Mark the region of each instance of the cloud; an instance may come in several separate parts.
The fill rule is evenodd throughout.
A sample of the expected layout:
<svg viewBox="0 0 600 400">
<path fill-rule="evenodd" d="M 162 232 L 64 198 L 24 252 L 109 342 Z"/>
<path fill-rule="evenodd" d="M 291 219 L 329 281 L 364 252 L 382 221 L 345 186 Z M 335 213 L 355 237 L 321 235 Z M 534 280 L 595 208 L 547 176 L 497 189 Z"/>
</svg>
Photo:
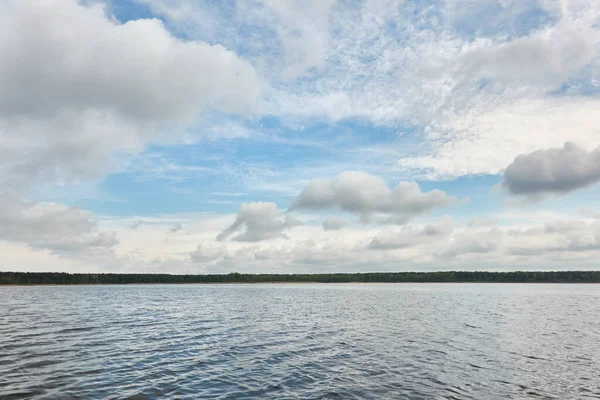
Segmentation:
<svg viewBox="0 0 600 400">
<path fill-rule="evenodd" d="M 561 220 L 549 221 L 542 225 L 524 229 L 514 229 L 506 231 L 506 235 L 510 240 L 510 244 L 507 249 L 507 252 L 512 255 L 531 258 L 540 257 L 552 257 L 559 253 L 565 254 L 572 253 L 593 254 L 594 251 L 600 250 L 600 223 L 596 220 L 582 219 L 584 220 Z"/>
<path fill-rule="evenodd" d="M 183 228 L 182 224 L 178 223 L 177 223 L 170 228 L 169 232 L 171 233 L 175 233 L 181 231 Z"/>
<path fill-rule="evenodd" d="M 485 77 L 500 80 L 505 82 L 516 81 L 523 83 L 547 85 L 549 89 L 558 88 L 570 77 L 574 75 L 593 60 L 597 52 L 595 46 L 599 36 L 591 28 L 577 27 L 567 19 L 562 19 L 559 23 L 547 29 L 536 31 L 528 36 L 520 37 L 505 43 L 475 48 L 466 52 L 460 61 L 458 71 L 462 79 L 469 79 Z"/>
<path fill-rule="evenodd" d="M 457 256 L 475 253 L 476 254 L 485 254 L 492 253 L 498 249 L 504 238 L 504 231 L 494 228 L 490 229 L 482 230 L 466 230 L 453 236 L 447 247 L 440 252 L 439 255 L 444 258 L 452 258 Z"/>
<path fill-rule="evenodd" d="M 27 198 L 33 190 L 96 179 L 122 168 L 127 156 L 141 151 L 150 143 L 175 143 L 186 134 L 186 127 L 194 123 L 200 112 L 205 109 L 251 117 L 256 114 L 260 92 L 260 83 L 256 72 L 250 64 L 222 46 L 196 41 L 185 41 L 172 36 L 158 19 L 141 19 L 120 23 L 100 4 L 85 5 L 75 0 L 24 1 L 10 0 L 0 3 L 0 59 L 0 154 L 0 186 L 2 190 L 0 209 L 13 211 L 2 213 L 1 239 L 26 243 L 31 247 L 80 256 L 84 254 L 111 253 L 118 242 L 115 232 L 100 232 L 89 212 L 55 204 L 27 203 L 17 199 Z"/>
<path fill-rule="evenodd" d="M 224 245 L 211 243 L 206 241 L 204 241 L 199 244 L 195 250 L 190 253 L 190 259 L 192 262 L 199 263 L 213 262 L 227 257 L 227 249 Z"/>
<path fill-rule="evenodd" d="M 42 116 L 55 113 L 64 108 L 88 108 L 113 110 L 134 119 L 175 120 L 194 118 L 201 106 L 210 104 L 227 112 L 251 112 L 255 106 L 259 88 L 257 77 L 251 66 L 223 47 L 199 42 L 188 42 L 173 38 L 158 19 L 139 19 L 122 24 L 105 14 L 105 10 L 99 5 L 86 7 L 73 0 L 52 0 L 41 3 L 20 0 L 4 2 L 1 8 L 0 21 L 10 35 L 5 35 L 0 42 L 0 54 L 5 61 L 0 66 L 0 81 L 3 88 L 0 98 L 0 115 Z M 76 19 L 78 24 L 67 23 Z"/>
<path fill-rule="evenodd" d="M 600 147 L 589 152 L 572 142 L 566 142 L 562 148 L 554 148 L 543 150 L 538 150 L 532 153 L 518 156 L 504 171 L 503 179 L 500 185 L 511 194 L 525 196 L 534 199 L 550 194 L 565 194 L 581 188 L 590 186 L 600 181 Z"/>
<path fill-rule="evenodd" d="M 8 34 L 0 35 L 0 87 L 0 151 L 4 156 L 0 161 L 0 180 L 4 186 L 21 190 L 37 183 L 61 183 L 73 180 L 96 178 L 119 167 L 119 155 L 138 152 L 149 143 L 166 143 L 178 140 L 204 107 L 249 116 L 256 112 L 260 86 L 255 70 L 251 65 L 221 46 L 177 39 L 169 33 L 158 19 L 140 19 L 121 24 L 106 13 L 101 5 L 85 6 L 74 0 L 52 0 L 43 2 L 10 0 L 0 4 L 0 24 Z"/>
<path fill-rule="evenodd" d="M 469 111 L 453 116 L 444 122 L 431 127 L 425 132 L 423 140 L 428 141 L 432 151 L 413 156 L 402 157 L 397 163 L 398 167 L 429 179 L 450 179 L 466 175 L 487 174 L 499 174 L 520 154 L 529 153 L 541 148 L 562 146 L 566 141 L 574 141 L 591 151 L 598 143 L 600 121 L 596 112 L 600 107 L 600 101 L 591 97 L 584 98 L 569 95 L 557 97 L 532 99 L 496 98 L 484 97 L 480 103 Z"/>
<path fill-rule="evenodd" d="M 323 237 L 312 227 L 312 233 L 298 239 L 284 242 L 265 242 L 242 248 L 232 254 L 232 258 L 223 261 L 222 268 L 233 268 L 237 265 L 242 265 L 253 270 L 286 271 L 286 267 L 293 268 L 298 271 L 323 271 L 324 266 L 330 271 L 414 270 L 433 269 L 483 269 L 492 267 L 503 269 L 553 267 L 562 268 L 586 266 L 593 269 L 600 250 L 600 224 L 596 221 L 574 219 L 549 221 L 544 224 L 536 224 L 515 228 L 509 224 L 491 228 L 485 227 L 458 226 L 447 217 L 439 221 L 427 224 L 405 226 L 400 229 L 374 233 L 346 229 L 334 237 Z M 579 263 L 573 264 L 575 258 Z"/>
<path fill-rule="evenodd" d="M 347 221 L 345 219 L 338 217 L 332 216 L 326 217 L 322 224 L 324 230 L 326 231 L 333 230 L 337 230 L 341 229 L 347 225 Z"/>
<path fill-rule="evenodd" d="M 297 78 L 312 68 L 320 69 L 324 67 L 329 50 L 329 41 L 328 28 L 329 14 L 338 0 L 261 0 L 262 4 L 276 16 L 276 22 L 274 26 L 278 34 L 279 40 L 284 50 L 284 67 L 282 73 L 283 78 L 288 79 Z"/>
<path fill-rule="evenodd" d="M 144 224 L 146 224 L 146 221 L 137 219 L 130 227 L 130 229 L 137 229 Z"/>
<path fill-rule="evenodd" d="M 501 217 L 494 227 L 454 223 L 448 218 L 424 224 L 411 224 L 402 228 L 379 232 L 379 227 L 349 226 L 333 235 L 323 231 L 321 226 L 311 224 L 296 228 L 288 240 L 267 240 L 251 243 L 236 241 L 216 241 L 215 237 L 228 218 L 222 216 L 190 215 L 174 215 L 151 220 L 152 224 L 141 231 L 122 230 L 119 234 L 119 244 L 114 247 L 102 243 L 102 233 L 129 226 L 132 220 L 110 219 L 102 221 L 102 230 L 89 213 L 79 209 L 92 225 L 79 229 L 73 229 L 81 219 L 72 218 L 60 237 L 51 231 L 42 235 L 43 230 L 31 224 L 27 234 L 12 235 L 12 240 L 3 232 L 0 245 L 4 255 L 0 260 L 0 268 L 13 268 L 21 270 L 53 270 L 42 263 L 54 263 L 56 268 L 74 271 L 101 271 L 116 266 L 123 272 L 157 272 L 168 268 L 171 273 L 277 272 L 281 273 L 298 272 L 390 271 L 411 270 L 472 269 L 575 268 L 590 269 L 597 268 L 597 260 L 600 255 L 600 220 L 592 218 L 573 218 L 566 215 L 548 214 L 529 215 L 529 219 Z M 164 241 L 164 227 L 186 217 L 186 228 L 176 240 Z M 80 237 L 83 243 L 80 251 L 72 251 Z M 40 243 L 35 247 L 22 245 L 25 241 Z M 9 227 L 4 216 L 0 228 Z M 56 238 L 42 242 L 43 237 Z M 63 242 L 71 242 L 70 246 L 63 246 Z M 58 261 L 52 254 L 63 257 Z M 65 210 L 64 206 L 51 205 Z"/>
<path fill-rule="evenodd" d="M 330 28 L 329 23 L 337 0 L 279 0 L 239 1 L 229 4 L 222 3 L 216 4 L 191 0 L 135 0 L 135 2 L 146 5 L 154 12 L 167 20 L 179 31 L 185 32 L 186 36 L 196 37 L 211 43 L 218 42 L 234 48 L 240 46 L 248 57 L 274 81 L 281 79 L 288 81 L 311 74 L 314 70 L 324 69 L 330 50 Z M 240 36 L 247 35 L 249 27 L 252 31 L 252 40 L 240 40 Z"/>
<path fill-rule="evenodd" d="M 455 224 L 451 218 L 447 217 L 438 222 L 419 227 L 411 226 L 404 227 L 397 230 L 393 230 L 385 232 L 381 232 L 375 235 L 369 244 L 369 249 L 398 249 L 410 247 L 431 242 L 438 241 L 450 235 L 455 228 Z"/>
<path fill-rule="evenodd" d="M 25 203 L 3 199 L 0 211 L 0 240 L 22 242 L 34 249 L 45 249 L 57 254 L 64 256 L 82 257 L 102 254 L 107 255 L 112 253 L 114 248 L 119 242 L 115 231 L 100 231 L 97 224 L 92 218 L 92 212 L 53 203 Z"/>
<path fill-rule="evenodd" d="M 302 224 L 300 221 L 288 215 L 283 218 L 279 217 L 279 212 L 275 203 L 267 202 L 256 202 L 254 203 L 243 203 L 240 208 L 236 216 L 234 223 L 223 231 L 217 236 L 217 240 L 221 241 L 226 239 L 239 230 L 245 228 L 244 232 L 233 237 L 231 240 L 245 242 L 255 242 L 277 238 L 287 238 L 283 231 Z"/>
<path fill-rule="evenodd" d="M 455 197 L 448 196 L 445 192 L 439 190 L 423 193 L 416 182 L 401 182 L 391 191 L 383 180 L 375 176 L 360 171 L 346 171 L 332 179 L 316 179 L 310 182 L 294 200 L 290 209 L 324 209 L 337 207 L 345 211 L 368 217 L 374 213 L 388 214 L 389 218 L 382 221 L 404 223 L 408 218 L 431 211 L 436 208 L 447 206 L 458 201 Z"/>
</svg>

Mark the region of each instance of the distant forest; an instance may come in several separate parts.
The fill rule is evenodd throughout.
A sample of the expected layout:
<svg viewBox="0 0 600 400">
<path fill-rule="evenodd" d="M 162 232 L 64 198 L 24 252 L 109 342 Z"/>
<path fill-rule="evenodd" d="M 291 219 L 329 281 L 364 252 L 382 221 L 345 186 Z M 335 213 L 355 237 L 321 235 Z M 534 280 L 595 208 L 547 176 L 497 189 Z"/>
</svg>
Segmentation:
<svg viewBox="0 0 600 400">
<path fill-rule="evenodd" d="M 75 284 L 172 284 L 195 283 L 270 283 L 274 282 L 289 283 L 315 282 L 320 283 L 367 283 L 371 282 L 386 283 L 413 282 L 487 282 L 510 283 L 600 283 L 600 271 L 525 271 L 503 272 L 463 271 L 445 271 L 441 272 L 403 272 L 357 273 L 308 274 L 242 274 L 238 273 L 203 275 L 139 274 L 99 273 L 44 273 L 0 272 L 0 285 L 23 285 L 56 284 L 64 285 Z"/>
</svg>

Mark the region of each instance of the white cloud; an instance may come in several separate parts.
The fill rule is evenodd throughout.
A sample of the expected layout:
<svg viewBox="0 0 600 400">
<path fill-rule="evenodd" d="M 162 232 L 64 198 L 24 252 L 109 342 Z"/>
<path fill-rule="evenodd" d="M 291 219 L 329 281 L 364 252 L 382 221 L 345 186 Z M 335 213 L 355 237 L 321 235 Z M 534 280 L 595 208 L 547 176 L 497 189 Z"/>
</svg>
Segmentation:
<svg viewBox="0 0 600 400">
<path fill-rule="evenodd" d="M 491 268 L 511 269 L 520 268 L 594 268 L 596 258 L 600 253 L 600 226 L 597 221 L 584 220 L 550 221 L 544 224 L 535 224 L 525 227 L 514 228 L 509 225 L 494 227 L 482 227 L 456 226 L 449 218 L 428 224 L 407 226 L 401 229 L 376 233 L 341 231 L 335 237 L 319 236 L 317 231 L 301 238 L 280 242 L 267 242 L 241 248 L 229 258 L 214 266 L 218 270 L 240 270 L 240 264 L 249 271 L 285 271 L 312 272 L 393 270 L 454 269 L 476 270 Z"/>
<path fill-rule="evenodd" d="M 489 42 L 487 46 L 476 47 L 468 51 L 461 57 L 457 72 L 462 80 L 481 78 L 496 79 L 505 84 L 516 81 L 521 83 L 543 85 L 549 89 L 558 89 L 569 78 L 578 73 L 581 69 L 592 61 L 597 53 L 596 46 L 599 36 L 594 30 L 586 27 L 577 27 L 570 20 L 562 19 L 559 23 L 547 29 L 536 31 L 529 36 L 520 37 L 506 43 L 496 44 Z"/>
<path fill-rule="evenodd" d="M 253 112 L 259 88 L 256 74 L 251 66 L 223 47 L 199 42 L 185 42 L 171 36 L 157 19 L 136 20 L 121 24 L 106 15 L 101 6 L 84 7 L 73 0 L 50 0 L 43 3 L 19 0 L 4 2 L 1 8 L 0 22 L 8 34 L 0 36 L 0 54 L 4 60 L 0 67 L 0 81 L 3 88 L 0 98 L 0 115 L 49 115 L 63 109 L 97 108 L 113 110 L 120 114 L 136 119 L 180 120 L 194 118 L 200 108 L 209 103 L 228 112 Z"/>
<path fill-rule="evenodd" d="M 451 218 L 445 218 L 438 222 L 418 227 L 412 226 L 406 226 L 399 229 L 381 232 L 376 235 L 369 244 L 369 249 L 395 249 L 406 248 L 437 241 L 449 236 L 453 232 L 455 225 Z"/>
<path fill-rule="evenodd" d="M 532 199 L 536 199 L 542 196 L 550 194 L 563 194 L 592 185 L 600 181 L 600 146 L 589 152 L 572 142 L 566 142 L 562 148 L 555 148 L 539 150 L 529 154 L 520 155 L 508 166 L 504 172 L 501 186 L 512 194 L 526 196 Z"/>
<path fill-rule="evenodd" d="M 210 3 L 191 0 L 134 0 L 149 7 L 152 11 L 168 20 L 176 29 L 184 32 L 188 36 L 196 37 L 209 42 L 217 42 L 240 48 L 252 59 L 254 65 L 275 81 L 282 79 L 287 81 L 307 75 L 312 69 L 321 70 L 326 64 L 326 60 L 330 52 L 330 43 L 329 20 L 335 9 L 336 0 L 281 0 L 237 1 L 232 4 L 219 3 L 217 7 Z M 249 35 L 247 28 L 251 26 L 251 40 L 240 40 L 241 35 Z M 244 32 L 240 27 L 246 28 Z"/>
<path fill-rule="evenodd" d="M 500 100 L 499 104 L 483 104 L 464 114 L 430 129 L 424 138 L 430 142 L 431 152 L 424 152 L 417 157 L 411 156 L 400 159 L 398 163 L 399 167 L 408 169 L 433 179 L 450 178 L 475 174 L 500 174 L 518 155 L 532 152 L 541 148 L 558 147 L 569 141 L 573 141 L 590 150 L 597 146 L 600 135 L 600 124 L 596 110 L 600 109 L 600 101 L 593 98 L 558 97 L 554 98 L 510 101 Z"/>
<path fill-rule="evenodd" d="M 483 77 L 491 86 L 483 90 L 489 97 L 485 102 L 497 105 L 500 98 L 509 95 L 518 100 L 536 99 L 597 63 L 598 31 L 592 27 L 600 14 L 598 7 L 585 0 L 571 3 L 567 13 L 558 2 L 546 1 L 484 1 L 474 4 L 457 1 L 417 5 L 412 2 L 377 0 L 354 3 L 340 3 L 332 0 L 312 2 L 262 0 L 258 2 L 240 0 L 225 13 L 208 3 L 182 0 L 172 2 L 139 0 L 147 4 L 189 35 L 216 41 L 221 40 L 250 54 L 253 63 L 269 81 L 264 106 L 265 112 L 298 124 L 318 118 L 333 122 L 346 118 L 368 119 L 371 123 L 398 126 L 408 122 L 417 124 L 420 129 L 452 114 L 454 120 L 481 103 L 481 89 L 478 81 Z M 308 69 L 317 72 L 299 81 L 280 82 L 278 72 L 285 69 L 291 76 L 300 75 Z M 241 41 L 241 27 L 251 26 L 257 43 L 252 44 Z M 592 78 L 587 71 L 582 77 L 588 83 Z M 465 24 L 475 31 L 465 35 Z M 224 16 L 234 14 L 234 24 Z"/>
<path fill-rule="evenodd" d="M 208 242 L 204 241 L 198 245 L 196 249 L 190 253 L 190 258 L 192 262 L 197 262 L 201 263 L 212 262 L 225 258 L 227 255 L 227 248 L 223 245 L 219 244 L 215 244 Z"/>
<path fill-rule="evenodd" d="M 254 203 L 243 203 L 240 208 L 236 216 L 234 223 L 224 230 L 217 236 L 217 240 L 222 241 L 241 229 L 245 229 L 245 231 L 233 237 L 231 240 L 245 242 L 255 242 L 269 239 L 280 238 L 286 238 L 284 231 L 291 228 L 302 224 L 300 221 L 288 215 L 282 218 L 279 216 L 279 212 L 275 203 L 267 202 L 256 202 Z"/>
<path fill-rule="evenodd" d="M 368 219 L 372 215 L 377 213 L 386 214 L 387 218 L 382 221 L 403 223 L 411 217 L 428 212 L 436 208 L 447 206 L 458 201 L 453 197 L 449 196 L 444 192 L 439 190 L 423 193 L 415 182 L 401 182 L 391 191 L 383 180 L 375 176 L 360 171 L 346 171 L 332 179 L 316 179 L 310 182 L 306 187 L 293 201 L 291 209 L 323 209 L 337 207 L 345 211 L 358 214 Z"/>
<path fill-rule="evenodd" d="M 322 225 L 324 230 L 326 231 L 333 230 L 337 230 L 341 229 L 347 225 L 348 223 L 346 220 L 340 217 L 332 216 L 327 216 L 323 221 Z"/>
<path fill-rule="evenodd" d="M 94 179 L 121 168 L 125 157 L 143 150 L 149 143 L 177 143 L 191 123 L 190 133 L 235 140 L 259 135 L 267 143 L 272 133 L 225 117 L 228 112 L 250 117 L 261 111 L 292 127 L 347 119 L 399 131 L 397 146 L 384 141 L 386 160 L 401 158 L 393 175 L 445 178 L 476 174 L 499 174 L 519 155 L 576 141 L 582 146 L 573 180 L 553 167 L 543 192 L 557 192 L 570 185 L 583 186 L 596 179 L 589 166 L 600 136 L 597 97 L 581 95 L 598 90 L 599 73 L 597 20 L 600 6 L 584 0 L 572 0 L 568 9 L 548 1 L 482 1 L 476 5 L 454 0 L 423 7 L 412 2 L 370 0 L 363 3 L 338 3 L 333 0 L 301 2 L 295 0 L 224 3 L 138 0 L 168 17 L 170 33 L 157 19 L 119 23 L 100 6 L 85 6 L 72 0 L 36 2 L 11 0 L 0 4 L 0 88 L 0 187 L 23 200 L 31 188 Z M 291 271 L 300 270 L 414 269 L 500 265 L 560 265 L 569 256 L 590 264 L 598 253 L 598 227 L 586 219 L 545 226 L 513 227 L 514 220 L 450 228 L 441 221 L 378 233 L 373 225 L 357 228 L 332 215 L 319 224 L 294 228 L 300 222 L 280 212 L 274 203 L 243 204 L 237 215 L 216 217 L 200 223 L 190 216 L 140 223 L 127 220 L 128 229 L 103 230 L 92 213 L 55 204 L 28 203 L 1 198 L 0 239 L 4 247 L 41 261 L 46 252 L 80 259 L 85 254 L 114 259 L 129 269 L 178 272 L 234 269 Z M 261 190 L 294 195 L 303 188 L 292 209 L 340 209 L 357 215 L 365 221 L 407 223 L 411 218 L 457 201 L 440 190 L 424 193 L 415 182 L 403 182 L 393 189 L 376 176 L 350 171 L 331 179 L 309 181 L 316 176 L 332 176 L 350 168 L 363 168 L 355 157 L 347 163 L 337 160 L 326 167 L 300 166 L 293 175 L 275 165 L 233 163 L 224 174 L 247 183 L 249 197 Z M 127 171 L 149 181 L 158 177 L 184 183 L 212 169 L 181 163 L 174 154 L 147 165 L 132 161 Z M 552 14 L 546 18 L 516 26 L 541 8 Z M 381 175 L 389 165 L 379 160 L 364 170 Z M 194 121 L 203 109 L 218 110 L 220 116 Z M 199 41 L 184 41 L 172 35 L 183 33 Z M 243 59 L 214 42 L 243 54 Z M 168 228 L 179 232 L 164 239 Z M 532 178 L 518 173 L 522 183 Z M 232 150 L 231 158 L 244 155 Z M 177 227 L 184 220 L 186 230 Z"/>
<path fill-rule="evenodd" d="M 97 5 L 86 7 L 73 0 L 53 0 L 44 2 L 22 1 L 7 1 L 0 4 L 0 23 L 4 33 L 0 33 L 0 114 L 0 151 L 7 156 L 0 159 L 0 171 L 3 184 L 11 187 L 100 177 L 116 165 L 114 155 L 140 151 L 148 142 L 171 142 L 181 136 L 180 128 L 193 121 L 203 107 L 212 107 L 223 111 L 250 115 L 256 111 L 260 83 L 252 66 L 221 46 L 197 42 L 186 42 L 171 36 L 158 20 L 136 20 L 121 24 L 105 14 L 104 9 Z"/>
<path fill-rule="evenodd" d="M 231 217 L 192 215 L 172 215 L 150 221 L 150 225 L 134 231 L 126 229 L 119 232 L 120 241 L 115 247 L 101 248 L 92 257 L 87 249 L 76 254 L 64 253 L 58 241 L 49 252 L 68 257 L 57 269 L 100 271 L 116 266 L 120 272 L 223 273 L 235 271 L 248 273 L 273 272 L 400 271 L 405 270 L 559 268 L 593 268 L 600 254 L 600 223 L 598 219 L 548 216 L 546 222 L 539 222 L 537 217 L 529 221 L 500 220 L 495 227 L 466 225 L 460 226 L 448 218 L 422 224 L 414 224 L 398 229 L 379 232 L 375 227 L 350 227 L 334 232 L 324 232 L 319 225 L 308 225 L 291 230 L 288 240 L 280 236 L 254 243 L 238 241 L 218 241 L 214 238 Z M 29 224 L 32 228 L 27 235 L 13 233 L 9 243 L 6 232 L 0 240 L 0 248 L 5 249 L 7 257 L 0 259 L 0 268 L 19 270 L 48 270 L 41 264 L 43 259 L 54 263 L 42 247 L 23 248 L 21 240 L 37 240 L 46 234 L 35 224 Z M 93 228 L 64 229 L 62 238 L 70 238 L 76 244 L 79 237 L 92 237 L 103 230 Z M 186 219 L 186 231 L 165 241 L 164 230 L 172 221 Z M 112 231 L 129 226 L 132 220 L 110 219 L 101 223 Z M 57 234 L 50 232 L 49 238 L 57 238 Z M 106 254 L 108 249 L 114 249 L 114 254 Z M 73 228 L 77 223 L 70 223 L 67 228 Z"/>
<path fill-rule="evenodd" d="M 278 34 L 281 44 L 284 50 L 284 67 L 282 73 L 284 79 L 296 78 L 302 75 L 308 70 L 312 68 L 320 69 L 324 67 L 329 50 L 329 38 L 328 25 L 329 14 L 338 0 L 259 0 L 276 15 L 277 21 L 274 25 Z"/>
<path fill-rule="evenodd" d="M 11 0 L 0 3 L 0 88 L 0 184 L 2 188 L 0 203 L 3 213 L 2 239 L 22 241 L 35 248 L 47 249 L 61 254 L 110 253 L 118 242 L 113 232 L 99 232 L 90 213 L 55 204 L 31 204 L 15 199 L 24 198 L 35 188 L 96 179 L 121 167 L 124 155 L 139 152 L 149 143 L 168 143 L 176 141 L 185 133 L 185 126 L 193 123 L 202 109 L 207 108 L 249 116 L 256 114 L 260 85 L 256 72 L 250 64 L 221 46 L 195 41 L 183 41 L 172 36 L 156 18 L 119 23 L 99 4 L 86 6 L 74 0 L 22 1 Z"/>
<path fill-rule="evenodd" d="M 596 220 L 559 220 L 547 222 L 543 225 L 522 229 L 515 229 L 507 231 L 507 237 L 512 240 L 507 248 L 509 254 L 517 256 L 534 258 L 539 257 L 543 258 L 548 257 L 554 257 L 558 254 L 575 253 L 581 253 L 586 255 L 592 255 L 596 252 L 600 251 L 600 223 Z"/>
<path fill-rule="evenodd" d="M 24 243 L 34 249 L 45 249 L 59 255 L 77 258 L 85 257 L 106 256 L 112 255 L 114 248 L 119 242 L 115 231 L 100 231 L 97 222 L 92 219 L 92 213 L 87 211 L 57 204 L 23 203 L 2 198 L 2 206 L 0 210 L 0 240 Z"/>
<path fill-rule="evenodd" d="M 495 228 L 480 230 L 464 231 L 453 236 L 449 244 L 439 253 L 441 257 L 445 257 L 450 258 L 473 253 L 486 255 L 497 250 L 501 243 L 504 237 L 504 232 Z"/>
</svg>

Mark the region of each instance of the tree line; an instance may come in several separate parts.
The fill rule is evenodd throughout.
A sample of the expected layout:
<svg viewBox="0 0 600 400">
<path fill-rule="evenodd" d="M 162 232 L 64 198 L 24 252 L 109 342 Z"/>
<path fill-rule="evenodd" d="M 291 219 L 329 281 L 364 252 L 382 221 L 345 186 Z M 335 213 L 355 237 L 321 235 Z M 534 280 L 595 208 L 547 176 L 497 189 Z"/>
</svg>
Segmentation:
<svg viewBox="0 0 600 400">
<path fill-rule="evenodd" d="M 270 283 L 274 282 L 291 283 L 313 282 L 320 283 L 390 283 L 413 282 L 486 282 L 511 283 L 600 283 L 600 271 L 525 271 L 503 272 L 468 271 L 441 271 L 439 272 L 390 272 L 368 273 L 335 273 L 313 274 L 245 274 L 241 273 L 186 275 L 137 273 L 133 274 L 109 273 L 69 273 L 47 272 L 0 272 L 0 285 L 29 285 L 52 284 L 62 285 L 79 284 L 172 284 L 195 283 Z"/>
</svg>

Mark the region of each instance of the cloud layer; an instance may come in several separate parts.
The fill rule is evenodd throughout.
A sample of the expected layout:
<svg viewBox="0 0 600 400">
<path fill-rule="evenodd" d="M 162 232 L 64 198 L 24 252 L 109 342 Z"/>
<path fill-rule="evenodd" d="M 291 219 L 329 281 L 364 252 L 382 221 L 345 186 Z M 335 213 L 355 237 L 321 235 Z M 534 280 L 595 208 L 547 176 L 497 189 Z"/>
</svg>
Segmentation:
<svg viewBox="0 0 600 400">
<path fill-rule="evenodd" d="M 571 193 L 600 182 L 600 100 L 600 5 L 586 0 L 405 1 L 367 0 L 358 2 L 278 0 L 220 2 L 137 0 L 127 2 L 59 0 L 6 0 L 0 6 L 0 242 L 2 268 L 26 265 L 29 259 L 40 265 L 75 268 L 184 272 L 277 272 L 469 268 L 570 268 L 595 266 L 600 252 L 599 227 L 592 202 L 597 189 L 543 203 L 549 209 L 534 211 L 529 201 L 509 202 L 524 211 L 508 211 L 492 187 L 500 178 L 504 192 L 532 200 Z M 460 201 L 457 196 L 472 196 L 473 203 L 443 210 L 455 215 L 437 220 L 440 210 Z M 443 190 L 422 191 L 443 179 Z M 593 210 L 584 217 L 572 208 L 582 206 Z M 87 206 L 89 211 L 58 203 Z M 483 222 L 465 223 L 471 217 Z"/>
</svg>

